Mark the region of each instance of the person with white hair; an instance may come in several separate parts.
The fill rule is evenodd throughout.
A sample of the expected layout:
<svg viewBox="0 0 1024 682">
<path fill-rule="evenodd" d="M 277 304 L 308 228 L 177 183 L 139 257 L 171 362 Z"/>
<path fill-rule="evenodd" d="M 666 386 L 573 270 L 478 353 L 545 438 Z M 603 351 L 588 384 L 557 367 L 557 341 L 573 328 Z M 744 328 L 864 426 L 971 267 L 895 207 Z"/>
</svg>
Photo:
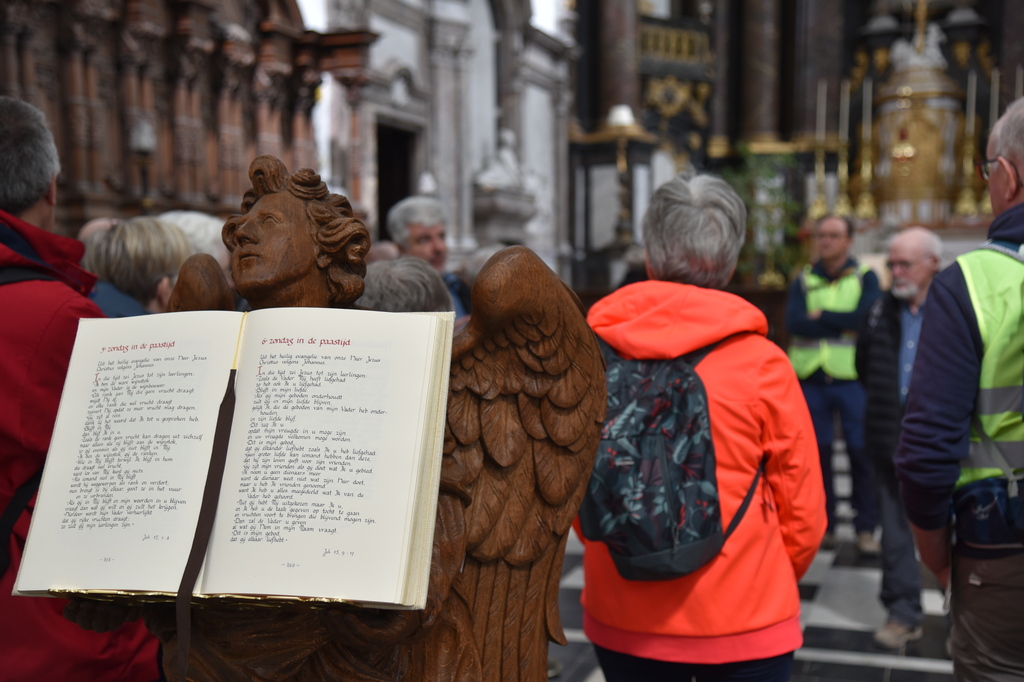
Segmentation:
<svg viewBox="0 0 1024 682">
<path fill-rule="evenodd" d="M 922 583 L 912 535 L 900 497 L 893 459 L 899 441 L 900 425 L 906 403 L 916 353 L 920 340 L 925 303 L 931 283 L 940 268 L 942 241 L 934 232 L 923 227 L 910 227 L 897 234 L 890 244 L 886 264 L 892 275 L 891 288 L 871 305 L 857 339 L 856 352 L 856 372 L 867 396 L 864 426 L 865 451 L 872 460 L 880 510 L 882 577 L 880 598 L 887 612 L 887 620 L 874 634 L 875 642 L 888 649 L 898 649 L 908 642 L 922 638 L 923 614 L 921 600 Z"/>
<path fill-rule="evenodd" d="M 161 221 L 175 225 L 181 229 L 187 237 L 192 253 L 201 253 L 211 255 L 218 261 L 230 287 L 234 288 L 230 268 L 231 255 L 223 241 L 222 232 L 224 220 L 212 215 L 198 211 L 182 210 L 171 210 L 157 217 Z"/>
<path fill-rule="evenodd" d="M 422 259 L 409 256 L 403 256 L 397 259 L 376 261 L 368 265 L 364 281 L 365 288 L 357 304 L 371 310 L 390 312 L 445 312 L 454 310 L 454 304 L 442 277 Z"/>
<path fill-rule="evenodd" d="M 649 280 L 626 285 L 594 304 L 586 319 L 595 332 L 619 358 L 643 361 L 652 373 L 623 380 L 609 370 L 609 409 L 621 380 L 643 385 L 662 364 L 698 351 L 708 351 L 695 367 L 706 393 L 722 529 L 740 519 L 718 553 L 696 571 L 672 579 L 639 581 L 622 576 L 605 542 L 584 540 L 584 626 L 608 682 L 708 679 L 789 680 L 794 651 L 803 644 L 798 583 L 815 556 L 826 527 L 823 489 L 813 428 L 800 386 L 785 353 L 766 337 L 768 325 L 764 314 L 749 302 L 723 290 L 733 274 L 746 234 L 746 208 L 734 190 L 718 176 L 677 177 L 657 189 L 642 222 Z M 703 463 L 686 460 L 681 467 L 703 467 Z M 742 513 L 748 492 L 755 504 Z"/>
<path fill-rule="evenodd" d="M 403 254 L 420 258 L 427 262 L 442 276 L 455 304 L 456 317 L 460 319 L 471 312 L 471 288 L 455 274 L 446 271 L 448 248 L 446 240 L 447 214 L 442 204 L 434 197 L 423 195 L 415 195 L 406 198 L 394 205 L 387 214 L 387 226 L 390 237 L 398 246 Z"/>
<path fill-rule="evenodd" d="M 936 276 L 930 287 L 895 463 L 901 494 L 922 561 L 950 591 L 951 649 L 956 681 L 995 681 L 1024 679 L 1024 532 L 1019 490 L 1024 464 L 1024 295 L 1024 98 L 1012 103 L 990 132 L 985 159 L 978 164 L 979 173 L 986 179 L 995 217 L 988 230 L 988 240 L 981 247 L 958 257 L 954 263 Z"/>
</svg>

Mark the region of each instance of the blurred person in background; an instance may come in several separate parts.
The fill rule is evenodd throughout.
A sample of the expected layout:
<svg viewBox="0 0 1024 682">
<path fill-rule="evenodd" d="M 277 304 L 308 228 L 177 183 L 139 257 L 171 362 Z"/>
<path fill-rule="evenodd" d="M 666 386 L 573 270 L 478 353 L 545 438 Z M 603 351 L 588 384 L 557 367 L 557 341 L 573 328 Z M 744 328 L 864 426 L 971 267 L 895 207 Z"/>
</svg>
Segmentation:
<svg viewBox="0 0 1024 682">
<path fill-rule="evenodd" d="M 370 248 L 364 260 L 368 266 L 374 262 L 392 260 L 399 258 L 402 254 L 401 250 L 394 242 L 387 240 L 380 240 L 372 243 Z"/>
<path fill-rule="evenodd" d="M 50 441 L 79 319 L 103 317 L 101 311 L 87 296 L 96 279 L 78 265 L 84 249 L 80 241 L 53 234 L 60 160 L 42 111 L 18 99 L 0 96 L 0 318 L 0 376 L 3 382 L 0 415 L 0 677 L 7 682 L 145 682 L 158 679 L 158 643 L 138 620 L 121 625 L 125 614 L 99 632 L 83 630 L 62 615 L 82 613 L 83 603 L 59 599 L 12 596 L 35 502 L 35 494 Z"/>
<path fill-rule="evenodd" d="M 942 244 L 936 233 L 922 227 L 910 227 L 898 234 L 889 246 L 887 265 L 892 275 L 891 288 L 872 304 L 857 340 L 856 365 L 858 377 L 867 395 L 865 419 L 865 451 L 872 461 L 877 483 L 882 534 L 881 539 L 882 578 L 880 598 L 887 612 L 887 622 L 873 635 L 877 644 L 893 650 L 922 637 L 921 577 L 913 538 L 899 494 L 899 484 L 893 463 L 924 316 L 924 306 L 931 283 L 940 267 Z"/>
<path fill-rule="evenodd" d="M 989 227 L 988 240 L 980 248 L 963 255 L 936 277 L 931 285 L 895 463 L 901 494 L 922 561 L 950 593 L 951 636 L 950 645 L 957 682 L 1024 680 L 1024 544 L 1024 520 L 1012 508 L 1024 467 L 1024 419 L 1021 414 L 1024 391 L 1024 236 L 1024 98 L 1013 102 L 991 130 L 980 172 L 987 181 L 995 218 Z"/>
<path fill-rule="evenodd" d="M 178 226 L 154 218 L 140 216 L 117 224 L 88 238 L 82 265 L 99 278 L 92 298 L 107 317 L 122 317 L 165 312 L 181 266 L 192 253 L 186 234 Z"/>
<path fill-rule="evenodd" d="M 371 310 L 391 312 L 445 312 L 454 310 L 454 304 L 441 276 L 424 260 L 404 255 L 398 259 L 377 261 L 368 265 L 364 281 L 365 289 L 357 304 Z"/>
<path fill-rule="evenodd" d="M 695 369 L 706 389 L 722 527 L 728 528 L 750 490 L 752 503 L 719 552 L 704 565 L 683 577 L 646 581 L 629 580 L 620 575 L 606 543 L 584 540 L 584 633 L 592 641 L 607 682 L 737 680 L 788 681 L 795 651 L 803 644 L 798 581 L 811 565 L 825 530 L 824 491 L 812 424 L 797 378 L 784 352 L 766 338 L 768 327 L 764 314 L 738 296 L 722 291 L 734 272 L 746 232 L 746 208 L 736 192 L 718 176 L 699 175 L 689 179 L 679 176 L 659 187 L 642 221 L 649 280 L 624 286 L 593 305 L 586 319 L 597 335 L 623 359 L 668 361 L 717 343 Z"/>
<path fill-rule="evenodd" d="M 80 228 L 76 238 L 84 243 L 86 240 L 94 235 L 105 231 L 119 222 L 119 219 L 108 217 L 100 217 L 88 221 Z"/>
<path fill-rule="evenodd" d="M 818 219 L 813 232 L 818 259 L 805 267 L 791 285 L 786 310 L 786 324 L 790 337 L 789 356 L 800 382 L 815 427 L 825 490 L 829 526 L 822 547 L 835 547 L 836 505 L 832 464 L 835 414 L 839 415 L 849 461 L 852 481 L 851 503 L 855 511 L 854 523 L 857 548 L 862 555 L 877 556 L 882 550 L 874 535 L 878 520 L 878 505 L 872 468 L 863 448 L 865 397 L 863 388 L 857 380 L 855 361 L 856 337 L 868 308 L 881 293 L 875 272 L 851 257 L 854 225 L 849 218 L 831 215 Z"/>
<path fill-rule="evenodd" d="M 414 195 L 400 201 L 391 208 L 387 217 L 388 232 L 403 254 L 420 258 L 426 261 L 442 276 L 455 304 L 456 319 L 461 318 L 471 313 L 471 288 L 455 274 L 446 271 L 448 250 L 446 239 L 447 215 L 441 203 L 431 196 Z"/>
</svg>

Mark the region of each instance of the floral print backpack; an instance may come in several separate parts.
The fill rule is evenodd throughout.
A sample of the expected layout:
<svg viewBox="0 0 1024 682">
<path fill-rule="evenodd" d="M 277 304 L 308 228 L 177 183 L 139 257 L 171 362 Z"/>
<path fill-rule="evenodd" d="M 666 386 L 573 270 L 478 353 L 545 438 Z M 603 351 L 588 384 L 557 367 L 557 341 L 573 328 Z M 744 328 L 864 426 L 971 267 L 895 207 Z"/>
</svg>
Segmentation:
<svg viewBox="0 0 1024 682">
<path fill-rule="evenodd" d="M 717 554 L 746 511 L 763 472 L 763 460 L 745 498 L 727 530 L 723 533 L 715 471 L 715 456 L 705 387 L 694 369 L 720 342 L 671 360 L 624 360 L 604 340 L 599 341 L 605 359 L 608 394 L 607 412 L 592 474 L 579 514 L 583 534 L 588 540 L 605 542 L 622 578 L 641 581 L 662 580 L 683 576 L 703 566 Z"/>
</svg>

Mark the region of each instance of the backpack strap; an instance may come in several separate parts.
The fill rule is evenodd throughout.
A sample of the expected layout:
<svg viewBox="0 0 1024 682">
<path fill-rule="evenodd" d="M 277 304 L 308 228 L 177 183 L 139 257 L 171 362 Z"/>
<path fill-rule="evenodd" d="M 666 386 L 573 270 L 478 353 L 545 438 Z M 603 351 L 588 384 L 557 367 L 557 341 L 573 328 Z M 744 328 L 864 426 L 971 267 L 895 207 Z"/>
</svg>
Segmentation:
<svg viewBox="0 0 1024 682">
<path fill-rule="evenodd" d="M 620 355 L 603 339 L 599 335 L 595 334 L 600 349 L 605 362 L 606 366 L 614 363 L 626 361 L 621 355 Z"/>
<path fill-rule="evenodd" d="M 733 338 L 754 333 L 747 331 L 740 331 L 723 338 L 706 346 L 686 354 L 679 356 L 692 366 L 695 367 L 708 355 L 723 343 Z"/>
<path fill-rule="evenodd" d="M 746 494 L 744 499 L 723 535 L 723 542 L 728 539 L 744 516 L 754 496 L 765 467 L 765 457 L 762 457 L 753 481 Z M 705 357 L 721 344 L 732 338 L 752 333 L 744 331 L 732 334 L 714 343 L 692 352 L 684 356 L 684 360 L 690 363 L 692 367 L 696 367 Z"/>
<path fill-rule="evenodd" d="M 30 500 L 38 489 L 42 473 L 42 467 L 17 489 L 6 507 L 0 515 L 0 558 L 0 575 L 5 574 L 11 562 L 11 557 L 8 551 L 9 541 L 15 524 L 27 507 Z"/>
<path fill-rule="evenodd" d="M 762 457 L 753 481 L 744 499 L 724 533 L 723 542 L 728 539 L 744 516 L 753 498 L 764 470 L 766 457 Z"/>
<path fill-rule="evenodd" d="M 0 267 L 0 285 L 24 281 L 59 281 L 58 278 L 47 272 L 32 268 L 19 266 L 10 266 L 8 267 Z"/>
</svg>

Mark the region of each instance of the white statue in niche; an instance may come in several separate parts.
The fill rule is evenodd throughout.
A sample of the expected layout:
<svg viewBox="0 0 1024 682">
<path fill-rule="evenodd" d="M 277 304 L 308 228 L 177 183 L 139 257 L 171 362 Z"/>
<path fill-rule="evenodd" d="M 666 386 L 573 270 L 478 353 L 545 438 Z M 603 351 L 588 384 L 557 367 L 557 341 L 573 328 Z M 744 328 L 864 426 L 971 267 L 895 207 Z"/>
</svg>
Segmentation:
<svg viewBox="0 0 1024 682">
<path fill-rule="evenodd" d="M 945 35 L 937 24 L 932 23 L 928 25 L 925 37 L 925 46 L 923 52 L 918 53 L 914 46 L 913 42 L 902 38 L 895 40 L 891 48 L 891 58 L 895 71 L 901 71 L 912 68 L 934 68 L 945 71 L 948 63 L 942 54 L 940 45 L 946 40 Z"/>
<path fill-rule="evenodd" d="M 475 177 L 475 184 L 484 189 L 522 189 L 524 178 L 523 171 L 516 152 L 516 134 L 511 129 L 503 128 L 499 131 L 499 143 L 497 153 Z"/>
</svg>

